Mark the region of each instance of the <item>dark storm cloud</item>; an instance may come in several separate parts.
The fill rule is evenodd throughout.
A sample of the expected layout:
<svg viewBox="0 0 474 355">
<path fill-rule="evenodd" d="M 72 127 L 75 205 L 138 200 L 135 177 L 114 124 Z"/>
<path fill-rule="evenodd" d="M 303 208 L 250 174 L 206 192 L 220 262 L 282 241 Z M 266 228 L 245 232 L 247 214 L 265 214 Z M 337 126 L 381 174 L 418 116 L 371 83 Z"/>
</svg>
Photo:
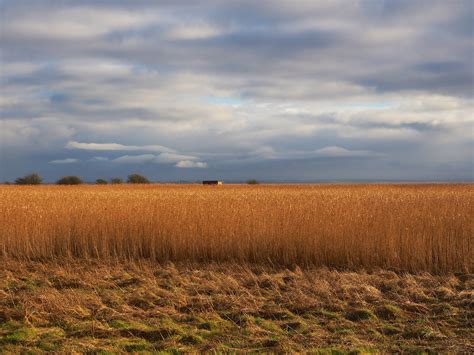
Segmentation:
<svg viewBox="0 0 474 355">
<path fill-rule="evenodd" d="M 80 173 L 91 179 L 98 175 L 122 175 L 131 170 L 139 170 L 162 179 L 196 179 L 204 177 L 280 179 L 425 179 L 472 178 L 473 80 L 473 5 L 471 1 L 294 1 L 127 1 L 25 1 L 1 1 L 0 43 L 2 51 L 0 74 L 1 160 L 1 179 L 11 179 L 24 172 L 39 170 L 50 180 L 63 171 Z M 143 147 L 133 151 L 94 150 L 79 148 L 107 146 Z M 173 156 L 145 150 L 147 146 L 166 146 L 173 150 Z"/>
</svg>

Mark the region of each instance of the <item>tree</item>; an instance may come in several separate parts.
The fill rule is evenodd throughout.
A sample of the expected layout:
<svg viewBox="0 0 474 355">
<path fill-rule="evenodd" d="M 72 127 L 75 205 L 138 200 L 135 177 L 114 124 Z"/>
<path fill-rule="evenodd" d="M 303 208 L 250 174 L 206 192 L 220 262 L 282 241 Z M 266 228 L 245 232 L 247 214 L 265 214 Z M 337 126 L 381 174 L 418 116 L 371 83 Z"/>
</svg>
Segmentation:
<svg viewBox="0 0 474 355">
<path fill-rule="evenodd" d="M 148 179 L 145 177 L 141 175 L 137 174 L 132 174 L 128 176 L 127 183 L 136 184 L 146 184 L 150 183 Z"/>
<path fill-rule="evenodd" d="M 42 179 L 38 174 L 34 173 L 33 174 L 25 175 L 24 177 L 20 177 L 15 180 L 15 183 L 18 185 L 38 185 L 42 183 Z"/>
<path fill-rule="evenodd" d="M 97 179 L 96 182 L 96 184 L 108 184 L 108 182 L 106 180 L 102 179 Z"/>
<path fill-rule="evenodd" d="M 60 179 L 57 182 L 58 185 L 75 185 L 82 184 L 83 182 L 81 178 L 77 176 L 65 176 Z"/>
<path fill-rule="evenodd" d="M 255 179 L 250 179 L 245 183 L 253 185 L 258 184 L 260 183 Z"/>
<path fill-rule="evenodd" d="M 110 181 L 111 184 L 122 184 L 123 182 L 124 181 L 120 178 L 111 178 Z"/>
</svg>

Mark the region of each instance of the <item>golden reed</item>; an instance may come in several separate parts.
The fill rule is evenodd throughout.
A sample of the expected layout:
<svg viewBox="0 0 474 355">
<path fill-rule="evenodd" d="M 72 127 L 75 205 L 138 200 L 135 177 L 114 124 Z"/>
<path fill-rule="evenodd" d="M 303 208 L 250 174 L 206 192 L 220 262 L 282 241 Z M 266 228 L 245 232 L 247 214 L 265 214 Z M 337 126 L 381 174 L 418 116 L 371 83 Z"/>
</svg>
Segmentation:
<svg viewBox="0 0 474 355">
<path fill-rule="evenodd" d="M 228 261 L 273 264 L 280 266 L 325 266 L 350 269 L 367 268 L 385 268 L 403 271 L 456 272 L 472 272 L 474 268 L 473 217 L 473 184 L 432 184 L 426 185 L 226 185 L 217 187 L 193 185 L 26 186 L 0 186 L 0 258 L 31 259 L 98 258 L 105 260 L 132 260 L 149 259 L 161 262 L 215 262 Z"/>
</svg>

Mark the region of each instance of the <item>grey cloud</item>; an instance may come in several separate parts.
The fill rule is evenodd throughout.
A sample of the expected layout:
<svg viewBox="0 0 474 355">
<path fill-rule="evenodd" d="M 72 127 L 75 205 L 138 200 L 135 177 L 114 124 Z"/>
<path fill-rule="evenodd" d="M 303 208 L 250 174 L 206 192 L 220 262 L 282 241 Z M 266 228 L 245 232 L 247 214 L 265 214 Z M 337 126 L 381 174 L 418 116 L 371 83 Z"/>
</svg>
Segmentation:
<svg viewBox="0 0 474 355">
<path fill-rule="evenodd" d="M 254 172 L 261 178 L 275 175 L 287 179 L 286 166 L 294 166 L 292 175 L 318 178 L 326 176 L 317 169 L 327 169 L 327 176 L 377 176 L 384 168 L 395 176 L 417 177 L 450 176 L 442 169 L 454 169 L 453 176 L 472 177 L 472 118 L 474 87 L 472 18 L 474 11 L 470 1 L 295 1 L 200 1 L 196 2 L 112 1 L 3 1 L 0 10 L 4 19 L 0 41 L 2 56 L 0 107 L 1 179 L 11 179 L 31 166 L 44 170 L 51 176 L 60 172 L 61 164 L 47 164 L 70 153 L 79 161 L 67 167 L 89 174 L 120 174 L 133 165 L 151 175 L 200 177 L 204 174 L 243 177 Z M 365 167 L 358 171 L 354 161 Z"/>
<path fill-rule="evenodd" d="M 376 155 L 375 153 L 365 150 L 349 150 L 345 148 L 337 146 L 330 146 L 322 148 L 315 150 L 317 154 L 321 156 L 328 157 L 366 157 Z"/>
<path fill-rule="evenodd" d="M 371 157 L 384 156 L 381 154 L 367 150 L 353 150 L 338 146 L 327 146 L 314 150 L 305 151 L 301 150 L 293 150 L 277 151 L 270 147 L 265 147 L 257 149 L 254 153 L 257 160 L 262 159 L 276 159 L 283 160 L 308 159 L 331 158 L 369 158 Z"/>
<path fill-rule="evenodd" d="M 200 159 L 199 157 L 179 154 L 169 153 L 162 153 L 158 155 L 151 154 L 133 155 L 127 155 L 121 156 L 111 160 L 113 163 L 130 164 L 138 164 L 151 163 L 164 164 L 175 163 L 175 166 L 181 168 L 202 168 L 207 167 L 207 162 L 196 161 Z"/>
<path fill-rule="evenodd" d="M 118 163 L 134 164 L 138 163 L 140 164 L 152 162 L 156 157 L 155 155 L 151 154 L 143 154 L 141 155 L 133 155 L 135 156 L 127 155 L 121 156 L 112 160 L 113 162 Z"/>
</svg>

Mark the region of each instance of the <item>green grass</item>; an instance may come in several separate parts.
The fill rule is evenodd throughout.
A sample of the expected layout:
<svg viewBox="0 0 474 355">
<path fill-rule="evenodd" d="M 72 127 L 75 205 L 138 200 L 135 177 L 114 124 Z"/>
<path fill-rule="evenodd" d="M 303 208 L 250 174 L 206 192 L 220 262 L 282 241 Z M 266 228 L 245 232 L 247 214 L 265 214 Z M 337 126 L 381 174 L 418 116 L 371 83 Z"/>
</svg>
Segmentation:
<svg viewBox="0 0 474 355">
<path fill-rule="evenodd" d="M 346 318 L 354 322 L 358 322 L 366 320 L 375 319 L 377 319 L 377 317 L 371 310 L 362 308 L 360 308 L 349 312 L 346 316 Z"/>
<path fill-rule="evenodd" d="M 385 304 L 384 306 L 377 308 L 376 312 L 377 316 L 383 319 L 388 320 L 393 320 L 398 318 L 401 316 L 402 312 L 400 308 L 391 304 Z"/>
<path fill-rule="evenodd" d="M 465 345 L 472 332 L 468 319 L 469 312 L 465 289 L 470 288 L 468 283 L 456 283 L 450 278 L 409 275 L 394 276 L 401 282 L 406 277 L 411 284 L 417 282 L 417 289 L 428 295 L 436 295 L 432 287 L 433 283 L 443 284 L 454 295 L 449 304 L 444 296 L 435 302 L 416 303 L 412 291 L 399 288 L 396 298 L 391 296 L 362 302 L 359 294 L 346 292 L 347 288 L 364 290 L 364 284 L 374 288 L 383 286 L 386 274 L 357 274 L 338 271 L 299 271 L 293 274 L 289 270 L 241 271 L 211 266 L 207 269 L 178 266 L 154 266 L 147 269 L 118 265 L 87 268 L 56 269 L 43 266 L 28 268 L 15 264 L 0 270 L 0 350 L 8 353 L 69 352 L 109 353 L 126 352 L 307 352 L 324 354 L 351 353 L 367 353 L 374 349 L 385 353 L 450 349 L 457 353 L 468 352 L 469 348 Z M 260 278 L 265 281 L 274 278 L 276 283 L 287 277 L 294 285 L 290 288 L 278 289 L 261 285 Z M 171 292 L 161 287 L 169 278 L 174 279 L 175 288 Z M 314 288 L 315 280 L 323 280 L 327 287 L 324 292 Z M 62 285 L 75 283 L 81 287 L 55 287 L 53 280 L 61 280 Z M 144 306 L 137 299 L 151 300 L 153 307 Z M 301 305 L 301 292 L 305 293 L 305 304 Z M 22 287 L 26 284 L 42 285 L 37 287 Z M 17 291 L 12 293 L 12 284 Z"/>
</svg>

